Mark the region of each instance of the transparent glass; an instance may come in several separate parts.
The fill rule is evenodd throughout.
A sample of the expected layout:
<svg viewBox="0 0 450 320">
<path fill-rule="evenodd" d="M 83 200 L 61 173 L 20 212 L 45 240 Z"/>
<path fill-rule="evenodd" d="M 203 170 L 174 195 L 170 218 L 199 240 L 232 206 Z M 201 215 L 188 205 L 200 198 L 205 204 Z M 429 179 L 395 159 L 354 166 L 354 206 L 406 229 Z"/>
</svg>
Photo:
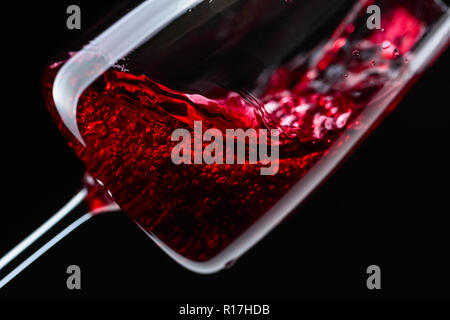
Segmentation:
<svg viewBox="0 0 450 320">
<path fill-rule="evenodd" d="M 59 128 L 86 167 L 94 189 L 103 195 L 102 211 L 122 209 L 173 259 L 190 270 L 201 273 L 216 272 L 229 265 L 254 245 L 279 223 L 323 181 L 399 101 L 414 81 L 448 47 L 450 31 L 449 8 L 441 1 L 311 1 L 239 0 L 185 1 L 148 0 L 144 1 L 67 59 L 50 66 L 44 85 L 44 96 Z M 259 162 L 255 166 L 218 164 L 176 165 L 170 162 L 171 134 L 175 129 L 184 128 L 192 132 L 194 121 L 203 121 L 204 128 L 235 129 L 279 129 L 280 160 L 277 172 L 271 176 L 260 176 L 259 169 L 265 165 Z M 381 9 L 381 28 L 371 28 L 368 7 L 374 5 Z"/>
</svg>

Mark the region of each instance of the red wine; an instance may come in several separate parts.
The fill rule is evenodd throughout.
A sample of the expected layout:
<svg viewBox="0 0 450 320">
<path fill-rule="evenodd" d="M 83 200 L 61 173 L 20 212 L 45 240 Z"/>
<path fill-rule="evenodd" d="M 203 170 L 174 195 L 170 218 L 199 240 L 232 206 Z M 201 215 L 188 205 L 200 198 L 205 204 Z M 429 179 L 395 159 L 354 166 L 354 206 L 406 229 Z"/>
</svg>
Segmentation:
<svg viewBox="0 0 450 320">
<path fill-rule="evenodd" d="M 363 30 L 367 16 L 363 9 L 356 13 L 353 20 L 340 23 L 327 42 L 311 49 L 307 54 L 293 54 L 268 75 L 261 74 L 250 90 L 239 90 L 209 83 L 203 92 L 179 89 L 155 80 L 151 74 L 128 71 L 125 66 L 111 68 L 86 89 L 78 100 L 77 124 L 84 142 L 78 141 L 62 122 L 53 102 L 52 93 L 53 80 L 62 64 L 55 64 L 50 67 L 45 78 L 45 94 L 49 109 L 69 143 L 103 192 L 119 204 L 141 227 L 180 255 L 194 261 L 207 261 L 220 253 L 274 206 L 295 185 L 323 159 L 332 157 L 344 146 L 354 132 L 360 130 L 365 126 L 363 114 L 369 108 L 375 108 L 381 94 L 391 86 L 396 86 L 396 79 L 414 58 L 412 51 L 428 30 L 427 12 L 418 18 L 405 1 L 392 1 L 393 5 L 383 8 L 382 30 Z M 176 142 L 171 141 L 171 134 L 175 129 L 184 128 L 192 132 L 194 121 L 202 121 L 203 129 L 218 128 L 225 136 L 225 129 L 278 129 L 280 154 L 278 173 L 262 177 L 259 170 L 264 164 L 223 164 L 175 165 L 171 159 L 171 152 Z"/>
</svg>

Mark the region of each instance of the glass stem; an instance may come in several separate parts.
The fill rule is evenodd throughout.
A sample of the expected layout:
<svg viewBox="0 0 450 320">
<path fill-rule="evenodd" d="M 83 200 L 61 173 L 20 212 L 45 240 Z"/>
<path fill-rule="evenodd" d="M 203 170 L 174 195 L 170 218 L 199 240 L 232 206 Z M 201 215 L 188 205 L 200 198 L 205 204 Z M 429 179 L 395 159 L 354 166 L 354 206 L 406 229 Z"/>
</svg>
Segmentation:
<svg viewBox="0 0 450 320">
<path fill-rule="evenodd" d="M 0 259 L 0 289 L 4 286 L 51 248 L 67 235 L 87 221 L 93 216 L 101 213 L 119 211 L 120 209 L 117 205 L 113 203 L 105 205 L 89 212 L 84 201 L 88 194 L 88 190 L 83 188 L 63 207 L 38 228 L 7 253 Z"/>
</svg>

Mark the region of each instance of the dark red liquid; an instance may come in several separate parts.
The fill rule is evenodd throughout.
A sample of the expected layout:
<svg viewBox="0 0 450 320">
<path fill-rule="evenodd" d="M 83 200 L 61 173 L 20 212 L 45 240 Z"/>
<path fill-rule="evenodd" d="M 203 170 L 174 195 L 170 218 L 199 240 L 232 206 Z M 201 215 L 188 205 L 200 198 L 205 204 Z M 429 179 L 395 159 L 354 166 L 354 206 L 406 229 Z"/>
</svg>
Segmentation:
<svg viewBox="0 0 450 320">
<path fill-rule="evenodd" d="M 314 50 L 305 62 L 297 64 L 295 58 L 272 73 L 269 83 L 258 85 L 253 96 L 224 89 L 217 89 L 208 96 L 175 91 L 151 80 L 151 75 L 141 75 L 110 69 L 83 93 L 79 100 L 77 122 L 86 147 L 81 144 L 63 125 L 54 107 L 51 92 L 53 79 L 59 67 L 51 68 L 45 81 L 46 96 L 49 108 L 75 152 L 84 163 L 89 173 L 99 181 L 119 205 L 144 228 L 178 253 L 194 261 L 206 261 L 218 254 L 266 212 L 323 157 L 329 156 L 328 151 L 343 134 L 357 129 L 360 124 L 356 119 L 377 94 L 393 81 L 408 62 L 406 56 L 426 31 L 426 25 L 401 6 L 395 6 L 383 14 L 383 30 L 367 31 L 362 39 L 358 34 L 354 24 L 342 24 L 336 31 L 331 41 L 319 51 Z M 171 133 L 178 128 L 185 128 L 191 131 L 195 120 L 203 120 L 203 129 L 218 128 L 225 134 L 225 128 L 257 128 L 280 129 L 280 160 L 278 174 L 263 177 L 259 172 L 262 164 L 226 165 L 176 165 L 171 162 L 171 151 L 176 142 L 171 142 Z"/>
</svg>

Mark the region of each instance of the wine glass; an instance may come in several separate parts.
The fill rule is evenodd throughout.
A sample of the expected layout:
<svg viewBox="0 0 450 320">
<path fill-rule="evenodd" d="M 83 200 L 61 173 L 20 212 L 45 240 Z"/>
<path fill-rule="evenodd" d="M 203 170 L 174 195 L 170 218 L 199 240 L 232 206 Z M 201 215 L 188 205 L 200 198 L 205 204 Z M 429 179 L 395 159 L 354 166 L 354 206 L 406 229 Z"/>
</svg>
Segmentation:
<svg viewBox="0 0 450 320">
<path fill-rule="evenodd" d="M 67 58 L 50 65 L 44 78 L 44 97 L 58 127 L 86 168 L 82 189 L 69 203 L 0 260 L 0 271 L 7 273 L 0 283 L 1 288 L 62 238 L 96 214 L 124 210 L 152 240 L 173 259 L 188 269 L 200 273 L 212 273 L 229 266 L 277 225 L 324 180 L 400 100 L 410 86 L 449 44 L 450 14 L 447 6 L 441 1 L 388 1 L 172 0 L 146 0 L 137 6 L 79 50 L 67 54 Z M 280 150 L 271 174 L 261 175 L 268 164 L 260 159 L 251 163 L 251 148 L 244 149 L 244 162 L 240 164 L 233 152 L 239 140 L 232 137 L 232 146 L 214 153 L 215 163 L 206 163 L 201 160 L 211 142 L 200 139 L 200 159 L 188 156 L 182 164 L 173 162 L 174 149 L 178 142 L 172 134 L 179 128 L 195 135 L 197 122 L 202 126 L 200 137 L 204 139 L 203 130 L 214 129 L 229 137 L 229 130 L 247 132 L 249 144 L 254 132 L 259 139 L 264 129 L 276 133 L 255 147 Z M 370 6 L 381 11 L 379 24 L 368 12 Z M 53 228 L 61 231 L 54 236 Z"/>
</svg>

